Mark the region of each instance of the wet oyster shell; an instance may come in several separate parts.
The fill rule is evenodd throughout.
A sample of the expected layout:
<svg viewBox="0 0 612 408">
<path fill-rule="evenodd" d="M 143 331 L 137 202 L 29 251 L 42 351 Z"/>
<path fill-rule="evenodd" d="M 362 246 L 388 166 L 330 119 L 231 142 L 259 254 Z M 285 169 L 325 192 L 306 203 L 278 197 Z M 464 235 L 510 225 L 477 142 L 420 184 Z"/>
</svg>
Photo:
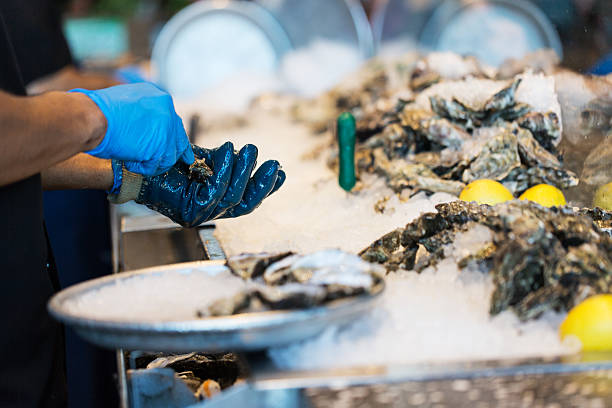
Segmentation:
<svg viewBox="0 0 612 408">
<path fill-rule="evenodd" d="M 213 171 L 206 163 L 205 159 L 200 159 L 196 158 L 194 162 L 189 166 L 189 177 L 199 183 L 205 183 L 207 179 L 213 175 Z"/>
<path fill-rule="evenodd" d="M 501 182 L 505 186 L 515 195 L 522 193 L 530 187 L 539 184 L 549 184 L 561 189 L 567 189 L 578 185 L 579 179 L 573 172 L 559 168 L 533 167 L 520 166 L 512 170 Z"/>
<path fill-rule="evenodd" d="M 293 255 L 292 251 L 279 254 L 261 253 L 254 254 L 250 253 L 237 255 L 229 258 L 227 262 L 227 265 L 233 273 L 244 279 L 253 279 L 262 276 L 267 267 L 272 264 L 292 255 Z"/>
<path fill-rule="evenodd" d="M 520 157 L 518 151 L 518 143 L 516 135 L 506 127 L 502 128 L 496 128 L 495 134 L 489 138 L 476 158 L 462 176 L 462 181 L 468 183 L 480 179 L 490 179 L 499 180 L 503 179 L 514 169 L 521 165 Z"/>
<path fill-rule="evenodd" d="M 247 289 L 231 297 L 219 299 L 197 313 L 198 317 L 221 316 L 243 313 L 271 310 L 304 309 L 321 305 L 332 300 L 378 291 L 382 288 L 384 268 L 364 261 L 360 257 L 337 250 L 326 250 L 303 256 L 283 254 L 283 257 L 265 257 L 266 260 L 274 259 L 256 279 L 249 280 Z M 246 259 L 253 259 L 250 254 Z"/>
</svg>

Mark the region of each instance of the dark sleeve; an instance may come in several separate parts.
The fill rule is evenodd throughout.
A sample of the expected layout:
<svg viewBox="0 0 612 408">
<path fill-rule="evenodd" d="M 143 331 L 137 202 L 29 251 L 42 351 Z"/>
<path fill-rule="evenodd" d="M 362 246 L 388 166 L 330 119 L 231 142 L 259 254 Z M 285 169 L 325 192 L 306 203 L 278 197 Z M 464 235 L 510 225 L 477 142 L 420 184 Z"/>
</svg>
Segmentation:
<svg viewBox="0 0 612 408">
<path fill-rule="evenodd" d="M 25 90 L 14 52 L 6 27 L 2 11 L 2 4 L 0 4 L 0 89 L 18 95 L 25 95 Z"/>
<path fill-rule="evenodd" d="M 62 30 L 61 3 L 56 0 L 0 0 L 3 4 L 3 8 L 6 25 L 14 46 L 16 56 L 24 83 L 26 84 L 57 71 L 73 62 L 67 43 Z"/>
</svg>

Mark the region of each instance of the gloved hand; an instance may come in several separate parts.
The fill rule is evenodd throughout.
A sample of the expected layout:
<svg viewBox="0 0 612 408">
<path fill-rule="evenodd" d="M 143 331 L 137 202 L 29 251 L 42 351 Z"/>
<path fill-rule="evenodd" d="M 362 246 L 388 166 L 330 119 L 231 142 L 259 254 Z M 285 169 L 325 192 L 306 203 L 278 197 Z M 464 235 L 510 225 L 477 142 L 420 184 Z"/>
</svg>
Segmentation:
<svg viewBox="0 0 612 408">
<path fill-rule="evenodd" d="M 193 163 L 194 156 L 181 120 L 175 112 L 171 96 L 151 83 L 140 83 L 112 87 L 95 91 L 80 89 L 70 91 L 84 93 L 96 103 L 107 119 L 107 131 L 101 143 L 95 149 L 85 152 L 97 157 L 122 160 L 129 171 L 150 176 L 165 172 L 179 160 L 189 164 Z"/>
<path fill-rule="evenodd" d="M 228 142 L 218 148 L 210 150 L 193 145 L 193 150 L 197 159 L 204 159 L 212 171 L 212 175 L 201 183 L 190 177 L 189 166 L 179 162 L 166 173 L 151 177 L 144 177 L 121 168 L 117 161 L 112 164 L 117 181 L 117 171 L 122 171 L 120 193 L 109 195 L 109 200 L 116 203 L 122 203 L 132 199 L 170 218 L 184 227 L 194 227 L 208 220 L 223 218 L 232 218 L 247 214 L 257 208 L 265 198 L 279 189 L 282 185 L 286 177 L 277 161 L 265 161 L 251 177 L 256 164 L 257 148 L 249 143 L 236 154 L 232 143 Z"/>
</svg>

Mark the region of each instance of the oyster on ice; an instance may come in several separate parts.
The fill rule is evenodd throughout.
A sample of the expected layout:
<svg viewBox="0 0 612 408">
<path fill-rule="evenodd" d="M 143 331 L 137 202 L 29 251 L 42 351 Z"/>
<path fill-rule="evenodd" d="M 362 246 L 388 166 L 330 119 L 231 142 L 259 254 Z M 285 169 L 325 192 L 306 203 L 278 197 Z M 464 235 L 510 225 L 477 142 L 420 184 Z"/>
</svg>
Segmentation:
<svg viewBox="0 0 612 408">
<path fill-rule="evenodd" d="M 240 313 L 256 312 L 270 310 L 304 309 L 322 305 L 332 300 L 360 295 L 377 293 L 382 289 L 384 270 L 381 266 L 364 261 L 360 257 L 337 250 L 324 250 L 308 255 L 287 255 L 280 257 L 276 255 L 269 255 L 266 261 L 261 260 L 266 257 L 260 254 L 254 257 L 243 255 L 242 259 L 258 259 L 259 265 L 267 264 L 262 273 L 255 274 L 256 278 L 248 281 L 247 289 L 231 297 L 219 299 L 197 313 L 198 317 L 230 315 Z M 227 265 L 237 265 L 236 259 L 230 258 Z M 238 271 L 238 276 L 249 276 Z"/>
<path fill-rule="evenodd" d="M 376 115 L 368 118 L 369 107 L 361 105 L 356 111 L 368 126 L 358 132 L 356 151 L 358 177 L 365 172 L 377 174 L 385 179 L 389 187 L 397 193 L 410 196 L 420 191 L 452 193 L 458 195 L 466 183 L 485 178 L 502 182 L 516 195 L 534 185 L 544 182 L 560 188 L 575 186 L 578 180 L 575 174 L 563 168 L 557 148 L 561 137 L 561 127 L 558 115 L 554 111 L 540 112 L 516 98 L 524 82 L 522 75 L 507 82 L 484 80 L 483 88 L 497 90 L 488 96 L 481 91 L 477 99 L 462 101 L 453 92 L 468 88 L 471 79 L 446 85 L 442 83 L 429 88 L 413 100 L 397 103 L 385 113 L 378 109 Z M 335 156 L 330 162 L 333 169 L 337 171 L 337 160 Z"/>
<path fill-rule="evenodd" d="M 492 277 L 495 288 L 491 298 L 490 313 L 497 314 L 508 309 L 512 310 L 523 320 L 536 318 L 546 311 L 567 311 L 588 296 L 601 293 L 609 293 L 612 289 L 612 237 L 603 230 L 612 224 L 612 213 L 599 209 L 576 209 L 568 207 L 546 208 L 532 202 L 515 200 L 492 207 L 459 201 L 436 206 L 437 212 L 424 214 L 401 230 L 395 230 L 376 241 L 359 254 L 366 260 L 383 264 L 389 272 L 401 269 L 420 271 L 437 263 L 448 256 L 448 246 L 458 240 L 465 232 L 484 227 L 490 232 L 490 240 L 484 240 L 456 262 L 461 269 L 476 261 L 480 270 L 488 272 Z M 409 259 L 398 262 L 399 254 L 411 254 Z M 425 254 L 415 263 L 416 254 L 419 250 Z"/>
</svg>

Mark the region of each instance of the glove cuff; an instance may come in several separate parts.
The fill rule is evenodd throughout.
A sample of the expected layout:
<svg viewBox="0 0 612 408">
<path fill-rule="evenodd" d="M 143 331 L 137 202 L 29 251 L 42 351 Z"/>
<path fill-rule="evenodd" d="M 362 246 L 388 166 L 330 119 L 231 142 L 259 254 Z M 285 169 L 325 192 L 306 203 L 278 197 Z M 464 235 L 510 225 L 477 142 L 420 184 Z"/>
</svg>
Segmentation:
<svg viewBox="0 0 612 408">
<path fill-rule="evenodd" d="M 80 93 L 84 94 L 92 100 L 98 107 L 107 120 L 107 130 L 101 142 L 94 148 L 84 152 L 86 153 L 99 158 L 111 158 L 112 155 L 108 153 L 109 147 L 109 139 L 108 135 L 112 132 L 112 127 L 113 125 L 104 102 L 101 97 L 96 91 L 78 88 L 67 91 L 70 93 Z"/>
<path fill-rule="evenodd" d="M 109 194 L 107 197 L 110 202 L 114 204 L 120 204 L 137 199 L 140 193 L 143 183 L 143 176 L 139 174 L 130 172 L 123 165 L 122 174 L 122 182 L 120 190 L 117 194 Z"/>
</svg>

